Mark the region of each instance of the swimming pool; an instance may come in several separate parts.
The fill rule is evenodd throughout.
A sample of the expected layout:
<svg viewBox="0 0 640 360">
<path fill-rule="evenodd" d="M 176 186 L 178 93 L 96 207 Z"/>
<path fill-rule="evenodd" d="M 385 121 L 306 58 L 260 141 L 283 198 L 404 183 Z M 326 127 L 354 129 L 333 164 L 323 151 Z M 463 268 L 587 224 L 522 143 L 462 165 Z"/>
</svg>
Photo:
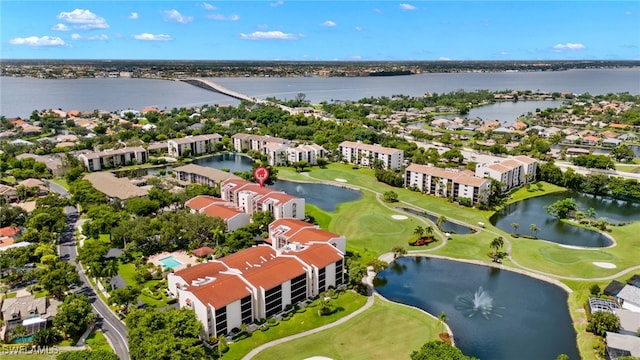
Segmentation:
<svg viewBox="0 0 640 360">
<path fill-rule="evenodd" d="M 30 336 L 26 336 L 15 338 L 12 340 L 11 341 L 12 344 L 15 344 L 28 343 L 33 341 L 33 335 L 28 335 Z"/>
<path fill-rule="evenodd" d="M 179 266 L 183 264 L 177 260 L 172 256 L 168 256 L 158 260 L 162 265 L 164 269 L 166 269 L 170 268 L 174 269 Z"/>
</svg>

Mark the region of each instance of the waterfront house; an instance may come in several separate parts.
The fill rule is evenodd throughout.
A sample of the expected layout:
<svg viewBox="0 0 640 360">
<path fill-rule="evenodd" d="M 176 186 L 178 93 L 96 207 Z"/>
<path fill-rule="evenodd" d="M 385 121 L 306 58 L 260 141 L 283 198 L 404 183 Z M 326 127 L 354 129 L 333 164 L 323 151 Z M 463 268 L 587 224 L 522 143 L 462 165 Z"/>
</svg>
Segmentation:
<svg viewBox="0 0 640 360">
<path fill-rule="evenodd" d="M 174 157 L 191 156 L 195 156 L 208 153 L 215 151 L 215 146 L 222 138 L 222 136 L 218 134 L 207 134 L 205 135 L 189 136 L 177 139 L 171 139 L 167 141 L 168 147 L 168 152 L 170 156 Z"/>
<path fill-rule="evenodd" d="M 345 141 L 339 144 L 338 150 L 343 160 L 349 163 L 369 167 L 373 167 L 376 160 L 380 161 L 385 169 L 400 170 L 402 167 L 404 160 L 404 154 L 403 150 L 375 145 L 365 144 L 359 141 L 357 142 Z"/>
<path fill-rule="evenodd" d="M 467 199 L 471 205 L 487 201 L 491 188 L 491 182 L 486 179 L 477 177 L 468 172 L 451 169 L 443 169 L 428 165 L 412 164 L 405 169 L 405 186 L 409 188 L 415 188 L 425 193 L 437 196 L 450 198 L 454 201 L 461 199 Z"/>
<path fill-rule="evenodd" d="M 630 285 L 625 285 L 618 293 L 616 296 L 621 302 L 622 308 L 636 312 L 640 312 L 640 288 Z"/>
</svg>

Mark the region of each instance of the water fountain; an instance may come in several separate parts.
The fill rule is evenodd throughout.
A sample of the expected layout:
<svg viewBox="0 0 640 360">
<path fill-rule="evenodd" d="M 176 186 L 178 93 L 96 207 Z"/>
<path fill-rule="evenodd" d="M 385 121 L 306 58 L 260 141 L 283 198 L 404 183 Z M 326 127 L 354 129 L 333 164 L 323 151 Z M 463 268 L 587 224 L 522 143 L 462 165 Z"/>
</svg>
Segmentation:
<svg viewBox="0 0 640 360">
<path fill-rule="evenodd" d="M 301 185 L 297 185 L 296 188 L 297 195 L 298 194 L 303 196 L 305 195 L 305 191 L 303 187 Z"/>
<path fill-rule="evenodd" d="M 502 315 L 494 311 L 493 299 L 481 286 L 474 293 L 473 297 L 467 297 L 461 296 L 457 298 L 458 303 L 454 308 L 463 312 L 467 318 L 471 318 L 479 314 L 483 316 L 485 319 L 489 319 L 491 316 L 502 317 Z M 502 307 L 495 307 L 495 309 L 499 309 Z"/>
</svg>

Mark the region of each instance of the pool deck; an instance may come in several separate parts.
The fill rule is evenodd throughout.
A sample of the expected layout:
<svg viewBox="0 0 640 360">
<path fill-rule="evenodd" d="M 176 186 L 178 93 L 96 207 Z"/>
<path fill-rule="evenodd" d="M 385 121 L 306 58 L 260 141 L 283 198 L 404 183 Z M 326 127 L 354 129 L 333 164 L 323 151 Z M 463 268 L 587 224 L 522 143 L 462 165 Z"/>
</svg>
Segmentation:
<svg viewBox="0 0 640 360">
<path fill-rule="evenodd" d="M 186 268 L 187 264 L 197 264 L 196 257 L 192 256 L 189 256 L 186 252 L 182 251 L 177 251 L 175 252 L 164 252 L 153 256 L 149 258 L 148 262 L 150 262 L 155 265 L 164 266 L 159 260 L 170 256 L 176 260 L 182 264 L 172 269 L 176 271 Z"/>
</svg>

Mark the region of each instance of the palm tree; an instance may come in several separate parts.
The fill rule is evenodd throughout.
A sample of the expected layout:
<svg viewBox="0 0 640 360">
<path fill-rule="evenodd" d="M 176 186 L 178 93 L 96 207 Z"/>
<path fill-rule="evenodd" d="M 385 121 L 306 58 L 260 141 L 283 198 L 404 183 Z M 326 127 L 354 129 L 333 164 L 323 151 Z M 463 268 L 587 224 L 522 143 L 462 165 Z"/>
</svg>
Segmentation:
<svg viewBox="0 0 640 360">
<path fill-rule="evenodd" d="M 437 220 L 436 225 L 440 228 L 443 223 L 447 220 L 445 216 L 443 215 L 441 215 Z"/>
<path fill-rule="evenodd" d="M 105 263 L 102 273 L 102 277 L 103 276 L 110 279 L 111 278 L 118 274 L 119 266 L 118 260 L 114 259 L 112 259 Z"/>
<path fill-rule="evenodd" d="M 434 231 L 433 227 L 429 225 L 429 226 L 426 227 L 425 230 L 427 237 L 432 237 L 434 232 Z"/>
<path fill-rule="evenodd" d="M 448 320 L 448 316 L 447 316 L 446 312 L 441 312 L 438 318 L 441 323 L 442 327 L 442 333 L 445 333 L 445 324 L 446 324 Z"/>
<path fill-rule="evenodd" d="M 512 226 L 514 230 L 514 234 L 517 235 L 517 232 L 519 228 L 519 224 L 514 222 L 514 223 L 511 224 L 511 226 Z"/>
<path fill-rule="evenodd" d="M 530 224 L 529 228 L 532 233 L 533 236 L 536 237 L 537 237 L 536 235 L 539 230 L 535 224 Z"/>
<path fill-rule="evenodd" d="M 587 217 L 591 219 L 595 219 L 597 215 L 597 214 L 594 208 L 589 208 L 586 213 Z"/>
<path fill-rule="evenodd" d="M 405 248 L 398 246 L 395 247 L 391 249 L 394 255 L 394 259 L 406 254 L 407 252 Z"/>
<path fill-rule="evenodd" d="M 497 256 L 498 254 L 499 249 L 501 249 L 504 245 L 504 239 L 501 237 L 497 237 L 492 240 L 490 244 L 490 247 L 495 250 L 494 252 L 494 256 Z"/>
<path fill-rule="evenodd" d="M 422 226 L 418 225 L 415 229 L 414 231 L 414 235 L 416 235 L 420 238 L 422 238 L 424 234 L 425 230 Z"/>
<path fill-rule="evenodd" d="M 218 225 L 213 229 L 211 231 L 212 236 L 216 243 L 216 248 L 218 248 L 220 240 L 223 240 L 224 238 L 224 232 L 222 228 Z"/>
</svg>

